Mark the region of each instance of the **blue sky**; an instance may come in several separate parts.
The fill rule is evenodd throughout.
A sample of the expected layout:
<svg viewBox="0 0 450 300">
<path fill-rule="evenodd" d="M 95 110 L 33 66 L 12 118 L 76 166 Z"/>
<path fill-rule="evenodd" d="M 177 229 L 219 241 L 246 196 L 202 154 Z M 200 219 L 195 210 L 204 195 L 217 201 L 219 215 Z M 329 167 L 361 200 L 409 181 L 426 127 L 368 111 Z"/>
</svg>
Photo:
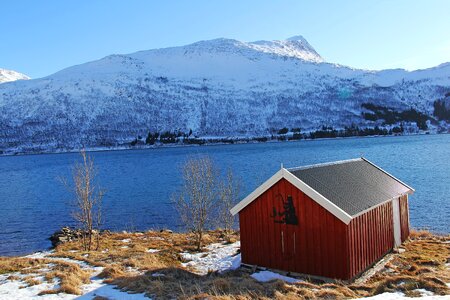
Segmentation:
<svg viewBox="0 0 450 300">
<path fill-rule="evenodd" d="M 196 41 L 221 37 L 233 38 L 245 41 L 283 39 L 296 35 L 303 35 L 318 52 L 328 61 L 359 68 L 375 69 L 398 68 L 414 69 L 431 67 L 450 60 L 450 0 L 435 0 L 321 1 L 269 1 L 259 0 L 237 1 L 205 1 L 95 0 L 66 1 L 34 0 L 0 1 L 0 68 L 14 69 L 35 78 L 45 76 L 72 65 L 98 59 L 113 53 L 128 53 L 148 49 L 188 44 Z"/>
</svg>

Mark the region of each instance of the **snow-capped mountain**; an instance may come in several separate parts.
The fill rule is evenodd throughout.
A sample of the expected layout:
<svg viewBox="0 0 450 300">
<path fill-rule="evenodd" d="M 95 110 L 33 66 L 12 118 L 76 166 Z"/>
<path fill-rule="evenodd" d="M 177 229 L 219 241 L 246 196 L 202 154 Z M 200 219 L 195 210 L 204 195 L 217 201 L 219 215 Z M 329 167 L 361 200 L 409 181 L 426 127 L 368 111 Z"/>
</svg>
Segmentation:
<svg viewBox="0 0 450 300">
<path fill-rule="evenodd" d="M 378 71 L 361 70 L 326 62 L 303 37 L 298 36 L 287 40 L 246 42 L 229 39 L 202 41 L 185 46 L 151 50 L 125 55 L 111 55 L 99 60 L 71 67 L 44 78 L 0 84 L 0 149 L 3 153 L 76 149 L 83 145 L 87 147 L 116 147 L 148 134 L 168 131 L 193 132 L 193 136 L 235 137 L 240 136 L 267 136 L 283 128 L 300 128 L 304 131 L 315 130 L 324 125 L 340 128 L 354 124 L 361 126 L 375 126 L 380 122 L 363 119 L 363 103 L 370 103 L 400 111 L 412 108 L 426 115 L 433 114 L 433 102 L 450 91 L 450 62 L 428 69 L 409 72 L 401 69 Z"/>
<path fill-rule="evenodd" d="M 29 77 L 23 74 L 12 70 L 8 70 L 0 68 L 0 83 L 9 82 L 19 80 L 23 80 L 30 79 Z"/>
<path fill-rule="evenodd" d="M 268 41 L 258 41 L 251 43 L 245 43 L 246 47 L 248 47 L 258 51 L 266 53 L 271 53 L 280 56 L 287 57 L 291 57 L 313 62 L 324 62 L 323 58 L 319 55 L 311 45 L 301 36 L 295 36 L 286 40 Z"/>
</svg>

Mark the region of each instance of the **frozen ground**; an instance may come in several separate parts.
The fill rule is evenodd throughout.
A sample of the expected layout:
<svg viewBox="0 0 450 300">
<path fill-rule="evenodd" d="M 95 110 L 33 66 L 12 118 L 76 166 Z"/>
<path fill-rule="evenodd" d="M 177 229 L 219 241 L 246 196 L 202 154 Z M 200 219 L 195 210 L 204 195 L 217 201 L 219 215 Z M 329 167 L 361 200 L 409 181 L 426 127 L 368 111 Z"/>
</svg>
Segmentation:
<svg viewBox="0 0 450 300">
<path fill-rule="evenodd" d="M 450 299 L 450 295 L 442 296 L 430 295 L 430 292 L 423 290 L 417 290 L 422 292 L 422 296 L 418 298 L 416 297 L 412 298 L 410 297 L 406 297 L 403 293 L 399 292 L 395 293 L 385 293 L 370 297 L 365 298 L 365 299 L 376 300 L 394 300 L 401 299 L 399 300 L 414 299 L 439 300 L 448 299 Z"/>
<path fill-rule="evenodd" d="M 98 278 L 97 275 L 104 269 L 101 267 L 94 267 L 84 262 L 66 258 L 58 258 L 48 257 L 53 252 L 49 251 L 44 252 L 39 252 L 25 257 L 30 258 L 43 258 L 58 261 L 64 261 L 78 264 L 83 269 L 92 271 L 91 283 L 83 285 L 82 288 L 83 295 L 81 296 L 61 293 L 57 294 L 52 294 L 39 296 L 38 294 L 43 291 L 57 288 L 59 284 L 59 280 L 53 280 L 53 282 L 46 282 L 42 280 L 42 283 L 33 286 L 29 286 L 22 280 L 8 280 L 7 278 L 12 275 L 16 276 L 20 278 L 24 278 L 31 275 L 30 273 L 25 275 L 18 273 L 4 274 L 0 276 L 0 300 L 23 299 L 38 299 L 42 300 L 55 299 L 92 299 L 97 296 L 105 297 L 112 300 L 115 299 L 133 300 L 144 299 L 148 299 L 142 294 L 129 294 L 116 289 L 111 285 L 105 284 L 102 279 Z M 43 279 L 43 276 L 36 276 L 35 279 Z M 44 273 L 46 270 L 40 270 Z"/>
<path fill-rule="evenodd" d="M 204 253 L 198 253 L 194 254 L 186 253 L 181 253 L 183 259 L 188 262 L 182 264 L 184 266 L 191 269 L 195 272 L 202 275 L 206 274 L 210 271 L 217 271 L 222 272 L 229 269 L 236 269 L 240 266 L 241 258 L 240 254 L 237 254 L 240 247 L 240 242 L 236 242 L 232 244 L 224 244 L 218 243 L 207 246 L 208 252 Z"/>
<path fill-rule="evenodd" d="M 54 289 L 59 284 L 59 280 L 50 283 L 46 282 L 32 286 L 28 286 L 23 280 L 8 280 L 9 275 L 14 275 L 23 278 L 31 274 L 24 275 L 17 273 L 6 274 L 0 275 L 0 300 L 21 299 L 38 299 L 42 300 L 55 299 L 92 299 L 97 296 L 101 296 L 110 299 L 128 299 L 132 300 L 139 299 L 149 299 L 142 294 L 128 294 L 117 289 L 112 285 L 104 283 L 102 279 L 95 277 L 104 269 L 100 267 L 94 267 L 84 262 L 66 258 L 52 258 L 48 256 L 53 252 L 49 251 L 45 252 L 39 252 L 25 257 L 30 258 L 43 258 L 55 260 L 60 260 L 79 264 L 81 268 L 92 271 L 91 283 L 82 286 L 83 296 L 67 294 L 45 295 L 41 296 L 37 295 L 44 290 Z M 212 244 L 206 247 L 207 252 L 192 254 L 186 253 L 182 253 L 183 258 L 187 261 L 183 265 L 200 274 L 205 274 L 209 271 L 224 271 L 230 269 L 237 269 L 240 265 L 240 254 L 237 254 L 241 243 L 237 242 L 232 244 Z M 148 249 L 148 252 L 154 253 L 160 251 L 157 249 Z M 124 239 L 122 243 L 129 243 L 130 239 Z M 159 276 L 156 273 L 152 276 Z"/>
<path fill-rule="evenodd" d="M 261 271 L 259 272 L 253 273 L 251 276 L 256 280 L 262 282 L 266 282 L 277 279 L 282 280 L 289 283 L 294 283 L 302 281 L 291 277 L 280 275 L 280 274 L 269 271 Z"/>
<path fill-rule="evenodd" d="M 0 275 L 0 300 L 21 299 L 37 299 L 41 300 L 62 299 L 92 299 L 98 296 L 104 297 L 112 300 L 117 299 L 130 299 L 134 300 L 145 299 L 149 299 L 143 294 L 128 294 L 117 289 L 112 285 L 106 284 L 97 275 L 104 269 L 100 267 L 94 267 L 84 262 L 66 258 L 53 258 L 48 256 L 53 253 L 50 251 L 46 252 L 40 252 L 27 256 L 29 258 L 44 258 L 57 261 L 58 260 L 79 264 L 81 268 L 92 271 L 91 283 L 82 286 L 82 296 L 61 293 L 59 294 L 38 296 L 41 291 L 56 288 L 59 283 L 59 279 L 52 282 L 45 282 L 32 286 L 28 286 L 23 280 L 7 280 L 9 276 L 14 275 L 23 278 L 31 274 L 23 275 L 18 273 L 4 274 Z M 207 251 L 199 253 L 181 253 L 181 255 L 186 262 L 182 265 L 199 274 L 206 274 L 210 271 L 217 271 L 221 272 L 232 269 L 237 269 L 241 263 L 241 257 L 239 253 L 240 242 L 229 244 L 215 243 L 206 247 Z M 277 279 L 293 284 L 301 280 L 285 276 L 269 271 L 259 271 L 250 275 L 256 280 L 263 282 Z M 418 299 L 406 297 L 403 293 L 384 293 L 366 299 L 377 300 Z M 431 292 L 424 290 L 418 290 L 422 295 L 421 299 L 434 300 L 450 299 L 450 296 L 435 296 Z M 148 252 L 155 252 L 159 249 L 149 249 Z M 161 274 L 154 273 L 153 276 L 160 276 Z M 123 240 L 123 242 L 128 244 L 129 240 Z M 36 278 L 44 278 L 36 274 Z"/>
</svg>

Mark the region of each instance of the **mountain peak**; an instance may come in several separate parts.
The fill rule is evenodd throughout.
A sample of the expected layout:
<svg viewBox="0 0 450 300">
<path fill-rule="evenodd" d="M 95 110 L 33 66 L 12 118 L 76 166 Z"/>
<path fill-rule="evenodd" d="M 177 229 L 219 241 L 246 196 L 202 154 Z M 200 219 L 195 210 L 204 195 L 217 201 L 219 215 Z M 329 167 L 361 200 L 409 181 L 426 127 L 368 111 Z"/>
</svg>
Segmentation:
<svg viewBox="0 0 450 300">
<path fill-rule="evenodd" d="M 171 55 L 187 56 L 196 57 L 200 55 L 207 55 L 209 58 L 212 54 L 231 55 L 237 55 L 246 57 L 254 60 L 269 55 L 273 58 L 281 57 L 282 58 L 293 58 L 308 62 L 319 63 L 325 61 L 306 40 L 306 39 L 299 35 L 285 40 L 275 40 L 271 41 L 263 40 L 251 42 L 246 42 L 228 38 L 219 38 L 199 41 L 188 45 L 182 46 L 156 49 L 137 52 L 128 56 L 146 60 L 147 55 L 159 54 L 164 56 Z"/>
<path fill-rule="evenodd" d="M 299 35 L 292 37 L 285 40 L 263 41 L 259 41 L 248 43 L 256 50 L 268 53 L 272 53 L 280 56 L 297 58 L 305 61 L 316 62 L 316 63 L 325 61 L 307 41 L 303 36 Z"/>
<path fill-rule="evenodd" d="M 286 39 L 286 41 L 296 41 L 307 42 L 307 40 L 301 35 L 297 35 Z"/>
<path fill-rule="evenodd" d="M 30 79 L 29 77 L 21 73 L 11 70 L 4 69 L 0 68 L 0 83 L 9 82 L 19 80 L 23 80 Z"/>
</svg>

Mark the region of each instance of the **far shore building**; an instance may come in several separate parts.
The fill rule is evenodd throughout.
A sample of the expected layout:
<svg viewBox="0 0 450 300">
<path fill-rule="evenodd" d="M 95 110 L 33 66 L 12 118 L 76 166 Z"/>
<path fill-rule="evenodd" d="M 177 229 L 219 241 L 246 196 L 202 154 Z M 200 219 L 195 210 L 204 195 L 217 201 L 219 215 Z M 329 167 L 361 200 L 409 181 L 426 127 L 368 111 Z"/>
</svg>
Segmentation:
<svg viewBox="0 0 450 300">
<path fill-rule="evenodd" d="M 288 169 L 282 168 L 243 200 L 230 210 L 233 215 L 239 214 L 242 263 L 249 265 L 332 279 L 351 280 L 358 276 L 407 239 L 409 235 L 408 195 L 413 193 L 414 189 L 364 158 L 348 160 Z"/>
</svg>

